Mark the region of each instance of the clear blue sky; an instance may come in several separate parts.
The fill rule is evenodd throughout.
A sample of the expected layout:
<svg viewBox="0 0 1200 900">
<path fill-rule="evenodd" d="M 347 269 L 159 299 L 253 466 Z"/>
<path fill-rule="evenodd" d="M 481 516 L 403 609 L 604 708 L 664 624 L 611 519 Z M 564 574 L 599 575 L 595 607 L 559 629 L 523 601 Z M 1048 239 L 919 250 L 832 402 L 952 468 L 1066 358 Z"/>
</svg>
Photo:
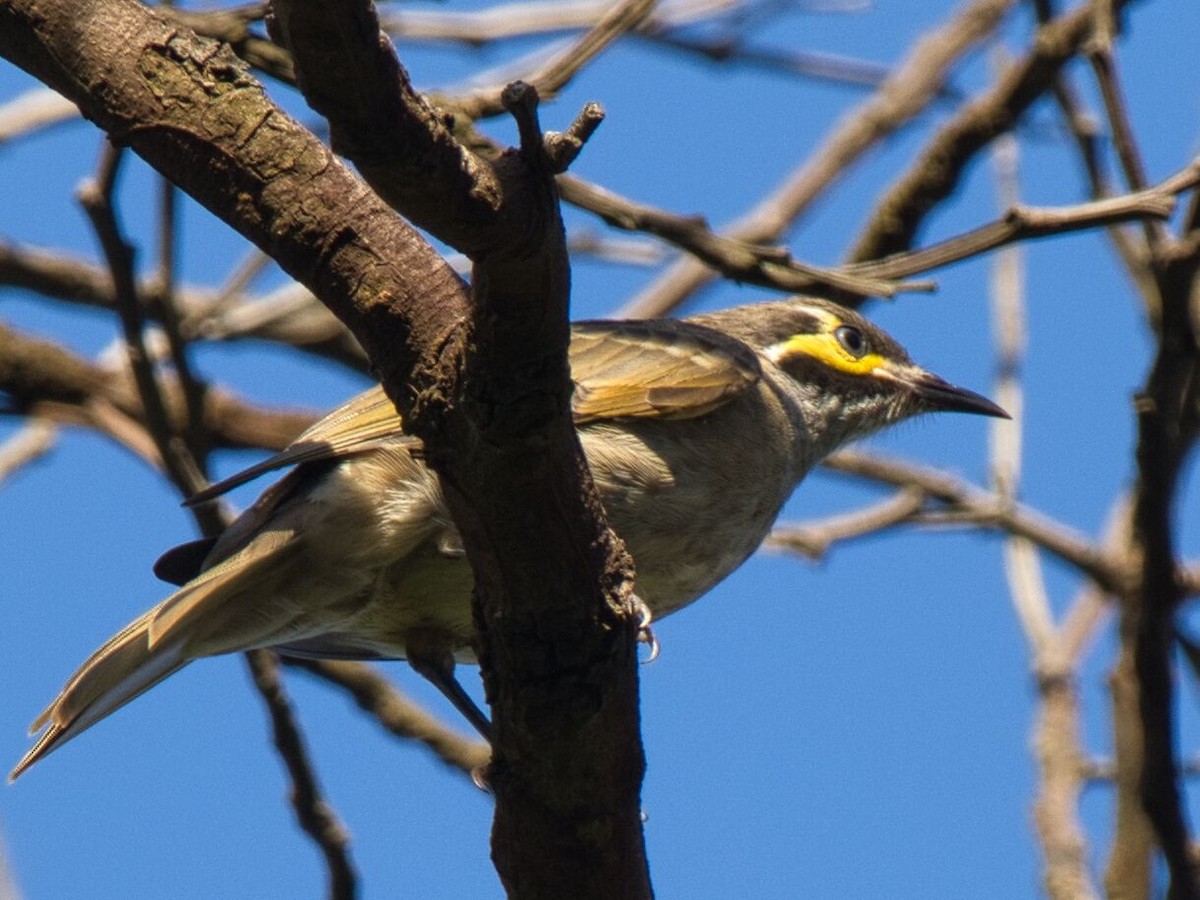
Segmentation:
<svg viewBox="0 0 1200 900">
<path fill-rule="evenodd" d="M 895 533 L 839 548 L 822 565 L 761 553 L 703 601 L 658 626 L 662 657 L 641 671 L 647 772 L 643 801 L 655 888 L 662 898 L 1018 898 L 1036 892 L 1040 864 L 1030 827 L 1035 773 L 1028 742 L 1035 708 L 1027 651 L 1004 584 L 1000 540 L 968 532 Z M 0 791 L 0 831 L 26 897 L 318 897 L 325 889 L 320 857 L 293 824 L 284 775 L 240 657 L 196 663 Z M 67 431 L 50 457 L 0 485 L 0 666 L 0 760 L 6 768 L 24 752 L 26 726 L 83 658 L 115 630 L 168 593 L 149 570 L 161 550 L 195 535 L 172 490 L 130 455 L 88 432 Z M 576 166 L 578 173 L 642 201 L 727 222 L 750 206 L 815 146 L 865 93 L 742 69 L 716 69 L 632 42 L 609 53 L 542 114 L 545 127 L 562 128 L 587 99 L 603 102 L 609 117 Z M 1147 369 L 1149 345 L 1134 296 L 1101 234 L 1044 241 L 1023 250 L 1030 321 L 1023 497 L 1089 536 L 1099 533 L 1115 495 L 1130 481 L 1133 432 L 1130 398 Z M 490 801 L 419 748 L 387 739 L 342 696 L 289 672 L 288 681 L 329 799 L 350 829 L 366 897 L 493 897 L 501 893 L 488 857 Z M 1120 58 L 1134 122 L 1152 181 L 1182 168 L 1200 144 L 1200 20 L 1188 3 L 1136 4 Z M 0 236 L 97 256 L 71 188 L 96 164 L 97 132 L 83 123 L 1 149 Z M 992 377 L 988 296 L 993 260 L 983 258 L 936 273 L 940 291 L 869 309 L 924 364 L 953 381 L 988 393 Z M 854 15 L 797 14 L 760 36 L 769 45 L 858 56 L 892 65 L 952 4 L 891 2 Z M 315 367 L 292 353 L 243 345 L 199 352 L 201 369 L 260 401 L 326 409 L 365 384 L 331 367 Z M 903 168 L 944 107 L 874 152 L 789 239 L 798 257 L 834 263 L 852 240 L 874 197 Z M 988 420 L 945 415 L 911 424 L 872 442 L 879 449 L 985 480 Z M 1068 204 L 1083 198 L 1078 166 L 1050 108 L 1042 105 L 1021 132 L 1021 196 L 1027 204 Z M 45 304 L 12 291 L 0 292 L 0 319 L 95 355 L 117 335 L 111 317 Z M 217 282 L 245 250 L 239 238 L 190 204 L 185 214 L 183 276 L 193 284 Z M 575 316 L 605 316 L 651 277 L 646 271 L 585 262 L 575 269 Z M 982 159 L 953 203 L 928 223 L 926 242 L 993 219 L 998 213 L 992 168 Z M 1114 644 L 1110 622 L 1090 654 L 1082 678 L 1087 748 L 1099 757 L 1111 752 L 1104 680 Z M 535 46 L 500 51 L 400 49 L 420 86 L 438 86 Z M 814 475 L 784 511 L 788 521 L 851 508 L 881 495 L 834 476 Z M 138 162 L 124 172 L 121 209 L 134 235 L 149 221 L 153 182 Z M 1110 832 L 1111 792 L 1095 786 L 1082 807 L 1093 858 L 1102 866 Z M 981 51 L 955 75 L 954 86 L 971 93 L 988 83 L 996 57 Z M 1185 551 L 1200 554 L 1195 477 L 1181 516 Z M 1064 610 L 1079 585 L 1051 561 L 1046 572 L 1056 611 Z M 1197 746 L 1196 691 L 1181 685 L 1183 749 Z M 441 711 L 445 707 L 403 663 L 387 666 L 402 687 Z M 712 306 L 754 301 L 764 293 L 723 284 L 702 298 Z M 29 79 L 0 63 L 0 101 L 30 87 Z M 222 473 L 247 465 L 253 457 L 228 453 L 217 460 Z M 1010 54 L 1023 46 L 1027 22 L 1005 35 Z M 570 225 L 600 227 L 577 213 Z M 16 429 L 0 419 L 0 440 Z"/>
</svg>

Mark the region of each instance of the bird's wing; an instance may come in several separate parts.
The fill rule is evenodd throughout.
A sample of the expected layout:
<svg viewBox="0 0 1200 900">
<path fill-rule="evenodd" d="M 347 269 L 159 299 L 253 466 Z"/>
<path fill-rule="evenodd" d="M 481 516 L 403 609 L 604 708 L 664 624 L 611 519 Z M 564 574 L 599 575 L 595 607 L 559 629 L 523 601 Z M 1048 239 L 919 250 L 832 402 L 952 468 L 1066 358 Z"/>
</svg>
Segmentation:
<svg viewBox="0 0 1200 900">
<path fill-rule="evenodd" d="M 569 359 L 574 382 L 573 411 L 577 425 L 605 419 L 642 418 L 689 419 L 711 413 L 758 382 L 762 376 L 761 362 L 750 346 L 710 329 L 674 321 L 669 328 L 656 321 L 578 322 L 573 328 Z"/>
<path fill-rule="evenodd" d="M 147 628 L 147 638 L 150 648 L 182 641 L 188 657 L 213 655 L 234 649 L 264 645 L 294 618 L 287 610 L 277 609 L 278 582 L 291 574 L 291 562 L 301 556 L 304 548 L 294 529 L 285 526 L 261 531 L 245 546 L 202 572 L 152 610 Z M 255 606 L 236 602 L 239 597 L 259 601 Z M 255 615 L 242 615 L 248 607 L 254 609 Z M 202 619 L 203 627 L 192 627 Z"/>
<path fill-rule="evenodd" d="M 712 412 L 758 382 L 762 376 L 761 363 L 755 351 L 745 343 L 708 328 L 683 322 L 672 322 L 669 328 L 655 321 L 580 322 L 571 327 L 570 364 L 575 387 L 572 406 L 576 424 L 623 418 L 693 418 Z M 384 441 L 404 441 L 412 452 L 419 452 L 420 440 L 403 434 L 403 422 L 380 385 L 350 399 L 313 425 L 284 450 L 201 491 L 188 500 L 189 506 L 206 502 L 265 473 L 290 466 L 342 457 L 367 450 Z"/>
<path fill-rule="evenodd" d="M 200 575 L 206 564 L 213 565 L 237 553 L 246 547 L 266 525 L 284 501 L 300 493 L 318 477 L 318 473 L 304 469 L 295 469 L 263 492 L 255 502 L 218 536 L 201 538 L 178 545 L 164 552 L 154 563 L 153 572 L 162 580 L 182 587 Z M 228 489 L 258 474 L 243 472 L 226 481 L 211 486 L 207 491 L 215 491 L 219 488 Z M 272 461 L 273 457 L 261 464 L 259 468 Z M 276 466 L 261 468 L 265 471 Z"/>
<path fill-rule="evenodd" d="M 193 495 L 186 503 L 190 506 L 209 501 L 268 472 L 295 465 L 337 458 L 367 450 L 384 440 L 393 441 L 402 440 L 416 450 L 421 445 L 417 438 L 404 435 L 402 420 L 380 384 L 347 401 L 306 430 L 284 450 Z"/>
</svg>

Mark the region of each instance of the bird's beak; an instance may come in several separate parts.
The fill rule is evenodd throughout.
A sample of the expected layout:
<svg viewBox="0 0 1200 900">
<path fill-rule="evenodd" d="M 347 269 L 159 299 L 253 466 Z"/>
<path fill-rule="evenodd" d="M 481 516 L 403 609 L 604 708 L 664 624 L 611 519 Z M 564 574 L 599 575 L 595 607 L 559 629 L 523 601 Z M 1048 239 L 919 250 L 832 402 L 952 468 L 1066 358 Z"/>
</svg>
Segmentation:
<svg viewBox="0 0 1200 900">
<path fill-rule="evenodd" d="M 1008 419 L 1012 418 L 1005 410 L 987 398 L 973 391 L 951 384 L 932 373 L 913 365 L 902 368 L 890 367 L 877 369 L 875 374 L 895 381 L 908 389 L 922 403 L 932 411 L 962 412 Z"/>
</svg>

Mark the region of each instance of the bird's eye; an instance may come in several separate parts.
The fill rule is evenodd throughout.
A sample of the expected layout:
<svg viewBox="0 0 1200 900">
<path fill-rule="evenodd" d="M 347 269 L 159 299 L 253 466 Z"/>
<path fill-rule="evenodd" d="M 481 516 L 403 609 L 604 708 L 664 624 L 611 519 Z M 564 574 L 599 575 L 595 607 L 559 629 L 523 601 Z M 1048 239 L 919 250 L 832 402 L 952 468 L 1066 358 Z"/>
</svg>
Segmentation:
<svg viewBox="0 0 1200 900">
<path fill-rule="evenodd" d="M 867 351 L 867 341 L 860 330 L 851 326 L 843 325 L 834 330 L 834 335 L 841 347 L 852 356 L 857 359 L 865 355 Z"/>
</svg>

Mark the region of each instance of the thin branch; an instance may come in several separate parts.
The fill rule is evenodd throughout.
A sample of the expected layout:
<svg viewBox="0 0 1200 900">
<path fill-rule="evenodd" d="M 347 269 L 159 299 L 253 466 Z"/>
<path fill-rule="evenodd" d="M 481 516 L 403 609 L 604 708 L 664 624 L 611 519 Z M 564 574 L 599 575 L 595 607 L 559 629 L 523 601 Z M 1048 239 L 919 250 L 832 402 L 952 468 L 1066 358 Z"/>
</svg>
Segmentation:
<svg viewBox="0 0 1200 900">
<path fill-rule="evenodd" d="M 39 87 L 30 90 L 0 105 L 0 145 L 33 135 L 53 127 L 80 119 L 79 110 L 73 103 L 49 88 Z"/>
<path fill-rule="evenodd" d="M 228 284 L 216 290 L 182 285 L 173 294 L 181 318 L 179 329 L 185 339 L 231 340 L 254 339 L 274 342 L 363 371 L 367 370 L 366 354 L 347 329 L 306 288 L 294 283 L 262 297 L 251 297 L 235 292 L 236 274 Z M 85 306 L 113 310 L 118 307 L 109 271 L 65 252 L 0 241 L 0 282 L 56 299 Z M 138 296 L 143 302 L 143 316 L 161 321 L 166 289 L 158 277 L 138 280 Z"/>
<path fill-rule="evenodd" d="M 1100 24 L 1094 39 L 1090 42 L 1088 55 L 1099 86 L 1109 124 L 1114 146 L 1129 188 L 1134 191 L 1144 190 L 1148 182 L 1135 136 L 1129 120 L 1116 66 L 1111 37 L 1105 24 Z M 1146 240 L 1152 254 L 1158 254 L 1166 238 L 1165 230 L 1156 223 L 1146 220 L 1144 227 Z M 1114 15 L 1097 16 L 1100 23 L 1112 23 Z"/>
<path fill-rule="evenodd" d="M 56 424 L 95 428 L 128 446 L 157 468 L 162 467 L 153 443 L 146 435 L 147 426 L 145 408 L 125 373 L 111 371 L 95 365 L 55 343 L 24 336 L 0 324 L 0 390 L 10 398 L 9 414 L 26 415 Z M 286 412 L 256 407 L 220 388 L 212 388 L 205 393 L 204 427 L 216 447 L 280 450 L 317 418 L 312 412 Z M 183 427 L 183 402 L 178 383 L 166 377 L 161 384 L 172 430 Z"/>
<path fill-rule="evenodd" d="M 1051 87 L 1063 66 L 1079 52 L 1091 29 L 1091 8 L 1087 4 L 1038 29 L 1028 54 L 1006 69 L 993 88 L 971 101 L 927 142 L 919 155 L 876 205 L 875 212 L 848 254 L 849 262 L 865 262 L 908 250 L 925 216 L 956 188 L 969 161 L 996 136 L 1009 130 L 1035 101 Z"/>
<path fill-rule="evenodd" d="M 279 677 L 278 658 L 267 650 L 251 650 L 245 656 L 256 686 L 266 702 L 271 719 L 275 745 L 285 765 L 293 786 L 291 801 L 301 828 L 312 838 L 324 857 L 329 874 L 329 900 L 352 900 L 357 894 L 357 875 L 348 853 L 349 835 L 335 812 L 325 799 L 318 783 L 290 701 Z"/>
<path fill-rule="evenodd" d="M 875 89 L 884 84 L 891 74 L 889 67 L 872 61 L 821 52 L 799 52 L 789 48 L 775 48 L 752 44 L 740 36 L 709 39 L 675 31 L 652 34 L 643 30 L 638 36 L 652 44 L 702 58 L 716 64 L 746 66 L 769 72 L 806 78 L 838 85 Z M 937 91 L 942 101 L 956 101 L 962 98 L 957 90 L 943 86 Z"/>
<path fill-rule="evenodd" d="M 168 179 L 159 178 L 160 201 L 159 282 L 162 286 L 160 309 L 163 331 L 166 336 L 172 362 L 185 402 L 184 446 L 202 473 L 206 467 L 208 450 L 207 437 L 203 429 L 203 413 L 205 385 L 200 382 L 193 371 L 176 301 L 177 283 L 175 262 L 178 236 L 178 190 Z"/>
<path fill-rule="evenodd" d="M 504 39 L 591 28 L 611 7 L 611 0 L 566 0 L 562 2 L 501 3 L 486 9 L 466 12 L 406 8 L 400 11 L 385 13 L 381 17 L 384 29 L 399 40 L 451 41 L 477 46 Z M 715 17 L 745 7 L 743 0 L 684 0 L 684 2 L 664 2 L 644 25 L 646 31 L 661 31 Z"/>
<path fill-rule="evenodd" d="M 930 282 L 906 283 L 863 276 L 857 273 L 819 267 L 793 259 L 786 248 L 751 242 L 714 232 L 702 217 L 680 215 L 633 201 L 575 176 L 563 175 L 557 180 L 564 201 L 595 214 L 612 227 L 652 234 L 688 253 L 730 280 L 793 292 L 826 294 L 842 292 L 862 296 L 894 296 L 901 291 L 930 290 Z M 627 307 L 628 313 L 638 313 Z"/>
<path fill-rule="evenodd" d="M 866 153 L 911 120 L 936 100 L 951 67 L 996 29 L 1014 3 L 1010 0 L 975 0 L 962 8 L 948 23 L 924 36 L 890 77 L 871 98 L 843 119 L 802 165 L 788 175 L 770 195 L 723 232 L 726 237 L 756 244 L 778 243 L 785 232 L 825 190 Z M 666 314 L 711 280 L 714 274 L 701 262 L 683 258 L 625 305 L 620 317 L 645 317 Z"/>
<path fill-rule="evenodd" d="M 504 81 L 521 80 L 533 85 L 544 100 L 557 95 L 579 71 L 619 38 L 640 26 L 654 10 L 657 0 L 621 0 L 609 9 L 570 46 L 545 63 L 538 71 Z M 465 96 L 456 97 L 451 105 L 456 112 L 473 120 L 494 116 L 504 111 L 501 95 L 503 86 L 479 90 Z"/>
<path fill-rule="evenodd" d="M 57 429 L 54 425 L 42 418 L 30 418 L 24 426 L 0 445 L 0 485 L 16 472 L 42 458 L 53 449 L 57 435 Z"/>
<path fill-rule="evenodd" d="M 1056 628 L 1036 545 L 1026 538 L 1011 535 L 1004 540 L 1005 573 L 1013 603 L 1029 644 L 1039 697 L 1033 743 L 1039 778 L 1033 813 L 1044 861 L 1044 883 L 1048 896 L 1056 900 L 1084 900 L 1098 896 L 1089 871 L 1087 843 L 1079 819 L 1079 802 L 1082 789 L 1079 697 L 1076 682 L 1076 659 L 1064 651 L 1062 635 Z M 1008 505 L 1016 504 L 1021 476 L 1024 397 L 1021 376 L 1027 341 L 1024 263 L 1021 247 L 1008 247 L 993 259 L 991 292 L 997 361 L 996 398 L 1012 416 L 1012 421 L 994 424 L 990 432 L 990 470 L 996 493 Z M 1000 204 L 1015 209 L 1019 199 L 1019 146 L 1012 134 L 1001 136 L 994 144 L 992 153 Z"/>
<path fill-rule="evenodd" d="M 917 521 L 924 524 L 949 524 L 981 527 L 1025 537 L 1103 586 L 1109 593 L 1119 593 L 1127 584 L 1129 573 L 1125 567 L 1115 562 L 1085 538 L 1064 525 L 1019 504 L 1007 504 L 994 494 L 971 485 L 943 471 L 860 451 L 844 450 L 828 458 L 823 465 L 828 469 L 899 487 L 913 486 L 924 490 L 929 497 L 947 505 L 944 512 L 923 512 Z"/>
<path fill-rule="evenodd" d="M 200 463 L 171 429 L 164 399 L 143 335 L 142 304 L 138 296 L 134 268 L 134 250 L 122 235 L 112 203 L 122 151 L 109 143 L 106 148 L 97 177 L 84 183 L 78 191 L 79 199 L 97 235 L 110 269 L 129 362 L 146 415 L 147 428 L 156 445 L 167 474 L 184 496 L 191 496 L 207 484 Z M 205 523 L 205 530 L 217 530 L 220 524 L 215 520 Z M 214 510 L 204 510 L 202 516 L 215 516 Z"/>
<path fill-rule="evenodd" d="M 898 491 L 884 501 L 847 514 L 828 517 L 813 523 L 784 524 L 775 526 L 764 544 L 767 548 L 791 551 L 815 561 L 825 557 L 833 545 L 873 534 L 910 521 L 920 512 L 927 498 L 923 490 L 909 487 Z"/>
<path fill-rule="evenodd" d="M 1176 207 L 1176 194 L 1191 190 L 1200 180 L 1200 156 L 1179 173 L 1158 186 L 1136 193 L 1063 207 L 1033 207 L 1014 205 L 997 221 L 922 249 L 844 267 L 846 271 L 874 278 L 897 279 L 944 266 L 1014 243 L 1113 225 L 1126 221 L 1167 220 Z"/>
<path fill-rule="evenodd" d="M 1009 421 L 992 423 L 989 433 L 990 455 L 989 467 L 994 490 L 1006 505 L 1014 505 L 1018 497 L 1022 454 L 1024 397 L 1020 376 L 1026 341 L 1026 327 L 1023 256 L 1019 247 L 1010 247 L 994 258 L 990 290 L 997 359 L 996 400 L 1013 418 Z M 1036 668 L 1040 669 L 1054 642 L 1053 618 L 1036 549 L 1031 541 L 1010 535 L 1004 542 L 1005 572 L 1014 606 L 1025 633 Z M 1018 146 L 1012 135 L 1003 135 L 993 146 L 992 157 L 1001 204 L 1012 210 L 1018 209 Z M 1053 855 L 1047 847 L 1047 859 Z"/>
<path fill-rule="evenodd" d="M 1097 117 L 1086 111 L 1066 71 L 1059 73 L 1055 83 L 1054 96 L 1073 139 L 1083 166 L 1090 196 L 1094 199 L 1104 199 L 1114 193 L 1102 166 Z M 1158 295 L 1147 265 L 1148 249 L 1127 229 L 1111 226 L 1106 232 L 1134 285 L 1141 295 L 1148 309 L 1151 305 L 1151 298 Z"/>
</svg>

